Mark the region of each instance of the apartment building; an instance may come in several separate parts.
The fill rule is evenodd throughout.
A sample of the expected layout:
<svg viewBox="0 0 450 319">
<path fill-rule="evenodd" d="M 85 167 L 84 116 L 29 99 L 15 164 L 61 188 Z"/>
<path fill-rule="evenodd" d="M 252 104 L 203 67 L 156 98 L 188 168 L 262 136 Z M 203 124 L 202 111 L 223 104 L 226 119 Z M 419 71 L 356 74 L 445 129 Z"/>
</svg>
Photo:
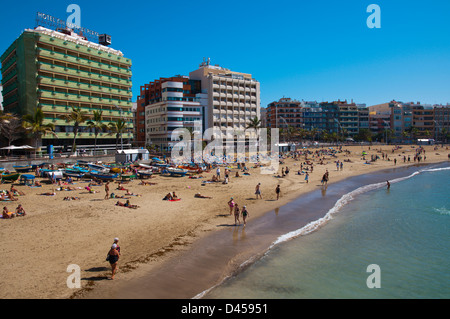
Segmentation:
<svg viewBox="0 0 450 319">
<path fill-rule="evenodd" d="M 416 138 L 429 138 L 434 135 L 435 127 L 435 109 L 430 105 L 423 105 L 418 102 L 417 103 L 411 102 L 406 103 L 393 100 L 393 101 L 386 103 L 370 106 L 370 116 L 372 125 L 371 128 L 374 134 L 381 133 L 388 129 L 392 130 L 394 134 L 393 138 L 398 140 L 403 138 L 403 132 L 416 128 L 414 134 Z"/>
<path fill-rule="evenodd" d="M 434 110 L 432 106 L 427 106 L 421 105 L 419 101 L 415 104 L 411 102 L 409 104 L 411 108 L 412 112 L 413 118 L 412 124 L 417 130 L 416 138 L 433 138 L 435 129 L 434 114 Z"/>
<path fill-rule="evenodd" d="M 435 105 L 434 108 L 434 117 L 435 129 L 436 139 L 438 139 L 442 137 L 443 136 L 443 132 L 450 132 L 450 105 L 448 104 L 446 105 Z"/>
<path fill-rule="evenodd" d="M 369 110 L 366 106 L 365 104 L 359 104 L 358 106 L 357 104 L 358 112 L 358 122 L 359 130 L 364 129 L 370 130 L 369 129 Z"/>
<path fill-rule="evenodd" d="M 151 145 L 157 146 L 161 151 L 170 151 L 175 142 L 171 142 L 172 132 L 178 128 L 192 128 L 194 131 L 194 122 L 200 123 L 199 129 L 203 131 L 203 107 L 201 103 L 200 81 L 196 80 L 192 80 L 185 76 L 178 75 L 170 78 L 161 78 L 154 81 L 141 87 L 141 95 L 137 102 L 137 112 L 139 115 L 136 120 L 137 130 L 143 129 L 145 134 L 138 140 L 144 140 L 144 145 L 150 146 Z M 139 131 L 136 136 L 143 135 Z M 144 117 L 139 113 L 144 112 Z"/>
<path fill-rule="evenodd" d="M 307 130 L 312 130 L 314 129 L 331 133 L 345 133 L 346 136 L 355 136 L 359 131 L 359 127 L 369 128 L 368 109 L 363 105 L 358 105 L 352 102 L 342 101 L 325 102 L 309 101 L 299 101 L 288 98 L 282 98 L 267 105 L 267 127 L 281 128 L 290 126 Z"/>
<path fill-rule="evenodd" d="M 290 126 L 297 128 L 303 128 L 303 117 L 302 113 L 301 102 L 290 98 L 282 98 L 269 104 L 268 103 L 266 119 L 268 128 L 286 128 Z"/>
<path fill-rule="evenodd" d="M 260 83 L 253 78 L 251 74 L 237 72 L 215 65 L 211 65 L 209 59 L 202 62 L 197 70 L 190 72 L 189 77 L 192 80 L 198 80 L 201 84 L 201 92 L 203 96 L 199 97 L 201 104 L 204 108 L 204 129 L 213 128 L 220 128 L 225 136 L 227 128 L 244 131 L 251 120 L 256 117 L 260 118 Z"/>
<path fill-rule="evenodd" d="M 3 111 L 3 95 L 2 93 L 3 89 L 2 85 L 0 85 L 0 111 Z"/>
<path fill-rule="evenodd" d="M 339 101 L 333 103 L 337 104 L 338 110 L 338 118 L 340 126 L 345 133 L 346 131 L 347 136 L 352 137 L 358 134 L 359 130 L 359 111 L 358 107 L 355 103 L 351 102 L 352 103 L 347 103 L 347 101 Z"/>
<path fill-rule="evenodd" d="M 68 28 L 56 31 L 41 27 L 35 29 L 26 29 L 0 57 L 2 78 L 4 106 L 5 112 L 15 113 L 19 115 L 33 114 L 36 108 L 41 108 L 45 117 L 44 124 L 51 123 L 55 126 L 56 138 L 50 135 L 42 136 L 42 145 L 71 145 L 73 137 L 73 123 L 67 123 L 62 117 L 71 112 L 73 107 L 78 107 L 92 117 L 94 110 L 102 111 L 104 125 L 122 118 L 128 123 L 129 130 L 133 130 L 131 79 L 131 60 L 125 57 L 122 52 L 100 44 L 88 41 Z M 82 123 L 77 141 L 77 145 L 84 145 L 93 144 L 94 136 L 93 130 L 88 128 L 86 123 Z M 106 131 L 99 133 L 98 144 L 115 144 L 115 136 L 108 135 Z M 132 132 L 128 132 L 122 136 L 127 139 L 133 138 Z"/>
</svg>

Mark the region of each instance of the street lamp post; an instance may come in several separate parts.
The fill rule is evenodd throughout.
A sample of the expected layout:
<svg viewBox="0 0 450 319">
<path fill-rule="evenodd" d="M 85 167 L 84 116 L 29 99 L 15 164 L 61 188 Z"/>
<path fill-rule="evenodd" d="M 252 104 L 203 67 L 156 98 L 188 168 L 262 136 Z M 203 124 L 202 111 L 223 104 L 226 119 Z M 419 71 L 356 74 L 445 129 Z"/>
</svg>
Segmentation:
<svg viewBox="0 0 450 319">
<path fill-rule="evenodd" d="M 337 122 L 340 128 L 341 134 L 343 137 L 343 129 L 341 124 L 338 119 L 334 118 L 335 122 Z"/>
<path fill-rule="evenodd" d="M 286 126 L 286 130 L 287 130 L 289 126 L 287 122 L 284 118 L 280 116 L 280 117 L 284 122 Z M 284 142 L 286 142 L 286 135 L 284 135 Z"/>
</svg>

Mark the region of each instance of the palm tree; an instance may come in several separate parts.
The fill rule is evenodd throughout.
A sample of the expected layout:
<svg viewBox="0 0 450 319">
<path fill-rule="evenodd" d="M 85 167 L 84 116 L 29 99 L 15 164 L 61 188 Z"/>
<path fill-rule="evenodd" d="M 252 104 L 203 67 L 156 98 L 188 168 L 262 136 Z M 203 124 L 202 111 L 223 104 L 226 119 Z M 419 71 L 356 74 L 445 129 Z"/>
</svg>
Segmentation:
<svg viewBox="0 0 450 319">
<path fill-rule="evenodd" d="M 72 111 L 68 114 L 64 115 L 63 118 L 67 123 L 73 122 L 73 132 L 74 136 L 72 148 L 72 153 L 74 153 L 76 149 L 76 138 L 81 124 L 87 121 L 89 117 L 88 116 L 86 111 L 82 111 L 80 107 L 76 107 L 72 107 Z"/>
<path fill-rule="evenodd" d="M 313 143 L 315 139 L 315 137 L 316 135 L 319 130 L 318 129 L 318 128 L 313 127 L 310 131 L 310 138 L 311 136 Z"/>
<path fill-rule="evenodd" d="M 307 136 L 307 130 L 306 130 L 302 128 L 298 128 L 296 134 L 299 138 L 300 139 L 300 143 L 303 143 L 303 139 Z"/>
<path fill-rule="evenodd" d="M 88 127 L 92 129 L 94 129 L 95 139 L 94 146 L 95 144 L 95 152 L 97 149 L 97 139 L 98 135 L 101 131 L 107 127 L 107 125 L 103 123 L 102 122 L 103 117 L 102 116 L 103 111 L 99 111 L 95 110 L 93 112 L 93 118 L 87 122 Z"/>
<path fill-rule="evenodd" d="M 261 120 L 259 119 L 255 115 L 255 118 L 251 119 L 250 120 L 247 125 L 246 128 L 247 129 L 254 129 L 256 131 L 256 135 L 259 136 L 259 132 L 261 127 Z"/>
<path fill-rule="evenodd" d="M 259 130 L 257 129 L 261 128 L 261 120 L 256 117 L 252 119 L 251 118 L 248 124 L 247 125 L 246 129 L 252 128 L 256 130 Z"/>
<path fill-rule="evenodd" d="M 33 114 L 27 114 L 22 117 L 22 125 L 24 129 L 32 135 L 34 140 L 35 153 L 36 155 L 36 149 L 38 145 L 38 142 L 42 135 L 51 134 L 56 137 L 58 137 L 54 131 L 54 125 L 51 123 L 43 124 L 44 120 L 44 114 L 41 108 L 36 108 Z"/>
<path fill-rule="evenodd" d="M 111 135 L 116 134 L 116 151 L 118 148 L 118 144 L 119 136 L 122 136 L 123 132 L 125 132 L 127 128 L 127 122 L 123 119 L 118 119 L 118 120 L 114 122 L 110 122 L 108 125 L 110 132 L 108 135 Z"/>
<path fill-rule="evenodd" d="M 442 140 L 444 144 L 445 141 L 445 144 L 447 140 L 449 133 L 448 135 L 449 131 L 445 128 L 442 128 L 441 132 L 442 136 Z"/>
<path fill-rule="evenodd" d="M 404 130 L 402 133 L 402 141 L 403 141 L 409 138 L 410 135 L 407 130 Z"/>
</svg>

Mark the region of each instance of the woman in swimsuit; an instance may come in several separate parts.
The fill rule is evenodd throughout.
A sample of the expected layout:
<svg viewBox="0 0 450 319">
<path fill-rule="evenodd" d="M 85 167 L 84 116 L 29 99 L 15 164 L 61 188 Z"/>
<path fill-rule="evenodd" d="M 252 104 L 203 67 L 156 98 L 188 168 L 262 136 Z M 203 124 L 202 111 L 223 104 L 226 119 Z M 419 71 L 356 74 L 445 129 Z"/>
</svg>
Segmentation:
<svg viewBox="0 0 450 319">
<path fill-rule="evenodd" d="M 240 211 L 240 207 L 239 209 L 237 202 L 235 205 L 234 214 L 235 220 L 235 224 L 236 226 L 239 222 L 240 225 L 240 218 L 239 220 Z"/>
<path fill-rule="evenodd" d="M 248 210 L 247 212 L 246 206 L 243 206 L 242 215 L 244 224 L 244 228 L 246 224 L 246 220 L 249 215 Z"/>
<path fill-rule="evenodd" d="M 109 252 L 108 251 L 109 260 L 108 260 L 111 266 L 112 270 L 112 275 L 110 279 L 113 280 L 116 272 L 117 270 L 117 266 L 119 258 L 119 253 L 117 250 L 117 245 L 115 244 L 113 244 Z"/>
<path fill-rule="evenodd" d="M 233 200 L 233 198 L 231 198 L 229 202 L 228 203 L 228 204 L 230 208 L 230 215 L 232 215 L 235 204 Z"/>
</svg>

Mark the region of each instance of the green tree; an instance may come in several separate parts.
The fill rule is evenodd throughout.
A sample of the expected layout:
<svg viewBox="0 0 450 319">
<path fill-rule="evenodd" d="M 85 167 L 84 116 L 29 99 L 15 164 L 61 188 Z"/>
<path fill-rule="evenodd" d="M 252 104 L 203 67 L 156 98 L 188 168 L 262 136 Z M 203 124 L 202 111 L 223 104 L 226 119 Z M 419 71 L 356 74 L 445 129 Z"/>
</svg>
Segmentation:
<svg viewBox="0 0 450 319">
<path fill-rule="evenodd" d="M 251 118 L 246 127 L 246 129 L 252 128 L 256 130 L 259 130 L 257 129 L 261 128 L 261 120 L 256 117 L 252 119 Z"/>
<path fill-rule="evenodd" d="M 93 113 L 93 118 L 87 122 L 88 127 L 95 130 L 94 131 L 95 138 L 94 145 L 95 145 L 94 149 L 97 150 L 97 139 L 98 135 L 102 130 L 107 128 L 107 125 L 102 122 L 103 118 L 102 113 L 104 112 L 99 110 L 94 110 Z"/>
<path fill-rule="evenodd" d="M 410 137 L 410 133 L 406 130 L 405 129 L 402 133 L 402 141 L 408 140 L 407 139 Z"/>
<path fill-rule="evenodd" d="M 108 125 L 108 128 L 110 132 L 108 135 L 112 135 L 115 134 L 116 136 L 116 151 L 118 148 L 118 144 L 119 136 L 120 138 L 125 131 L 126 131 L 127 127 L 127 122 L 123 119 L 118 119 L 118 120 L 114 122 L 110 122 Z"/>
<path fill-rule="evenodd" d="M 72 149 L 72 153 L 74 153 L 76 149 L 76 140 L 80 127 L 80 125 L 87 121 L 89 119 L 88 112 L 84 111 L 82 111 L 80 107 L 72 107 L 72 111 L 69 113 L 63 116 L 63 119 L 68 123 L 74 122 L 73 123 L 73 133 L 74 135 Z"/>
<path fill-rule="evenodd" d="M 0 113 L 0 137 L 4 138 L 8 142 L 8 146 L 11 146 L 12 142 L 21 138 L 24 130 L 22 126 L 21 119 L 17 116 L 13 114 L 7 113 Z"/>
<path fill-rule="evenodd" d="M 373 135 L 370 129 L 360 129 L 358 133 L 354 138 L 357 141 L 364 141 L 371 142 L 373 137 Z"/>
<path fill-rule="evenodd" d="M 42 136 L 44 136 L 48 134 L 52 134 L 53 136 L 58 137 L 54 131 L 54 125 L 51 123 L 43 124 L 44 120 L 44 114 L 41 108 L 36 108 L 33 114 L 27 114 L 22 117 L 22 126 L 28 133 L 32 135 L 34 141 L 35 153 L 38 146 L 38 143 Z"/>
</svg>

